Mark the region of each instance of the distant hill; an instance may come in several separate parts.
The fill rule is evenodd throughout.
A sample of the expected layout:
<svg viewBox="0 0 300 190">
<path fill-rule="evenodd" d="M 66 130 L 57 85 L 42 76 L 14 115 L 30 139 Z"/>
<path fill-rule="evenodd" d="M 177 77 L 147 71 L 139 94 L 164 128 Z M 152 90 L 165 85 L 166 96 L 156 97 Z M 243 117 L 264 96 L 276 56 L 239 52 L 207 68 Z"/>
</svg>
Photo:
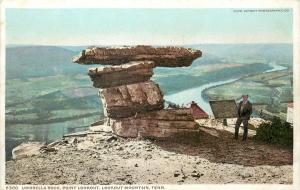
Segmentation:
<svg viewBox="0 0 300 190">
<path fill-rule="evenodd" d="M 78 54 L 78 52 L 69 50 L 61 47 L 49 46 L 26 46 L 22 47 L 10 47 L 6 48 L 6 79 L 21 78 L 35 77 L 50 76 L 60 74 L 69 74 L 82 73 L 87 72 L 87 66 L 75 64 L 71 61 L 74 55 Z"/>
<path fill-rule="evenodd" d="M 255 60 L 259 63 L 275 62 L 280 65 L 283 65 L 288 67 L 292 67 L 293 59 L 293 44 L 284 44 L 200 44 L 190 45 L 184 46 L 191 48 L 200 49 L 203 53 L 202 57 L 194 62 L 192 66 L 196 66 L 198 64 L 209 64 L 220 63 L 220 59 L 225 63 L 244 62 L 251 61 Z"/>
<path fill-rule="evenodd" d="M 26 46 L 8 45 L 6 49 L 6 75 L 7 79 L 20 78 L 37 77 L 50 76 L 60 74 L 69 74 L 86 73 L 88 68 L 93 66 L 80 65 L 72 63 L 72 57 L 78 54 L 82 50 L 89 46 Z M 184 47 L 199 49 L 203 52 L 203 56 L 195 61 L 191 67 L 193 67 L 204 64 L 237 63 L 260 63 L 267 64 L 271 62 L 291 68 L 293 60 L 293 49 L 292 44 L 198 44 L 194 45 L 188 45 Z M 172 71 L 177 71 L 174 67 Z M 160 72 L 159 68 L 156 72 Z"/>
</svg>

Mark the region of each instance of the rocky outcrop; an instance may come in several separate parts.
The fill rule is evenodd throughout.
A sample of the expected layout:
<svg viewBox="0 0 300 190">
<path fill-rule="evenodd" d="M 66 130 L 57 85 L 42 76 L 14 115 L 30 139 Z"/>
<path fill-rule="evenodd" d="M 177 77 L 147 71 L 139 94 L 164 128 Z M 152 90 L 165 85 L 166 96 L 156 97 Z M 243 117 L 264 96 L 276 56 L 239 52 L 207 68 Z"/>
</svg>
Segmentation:
<svg viewBox="0 0 300 190">
<path fill-rule="evenodd" d="M 109 66 L 90 69 L 88 73 L 93 83 L 93 87 L 100 88 L 99 93 L 103 104 L 104 114 L 107 118 L 106 125 L 111 127 L 114 134 L 125 137 L 168 137 L 181 132 L 198 132 L 198 125 L 194 120 L 193 114 L 191 109 L 164 109 L 164 103 L 163 94 L 157 84 L 150 80 L 153 73 L 153 68 L 158 66 L 167 67 L 176 67 L 189 66 L 197 58 L 201 56 L 201 51 L 176 47 L 162 47 L 156 48 L 149 46 L 136 46 L 134 47 L 110 48 L 101 48 L 95 47 L 84 50 L 79 56 L 74 58 L 74 62 L 82 64 L 100 64 L 105 65 L 109 64 L 114 66 Z"/>
<path fill-rule="evenodd" d="M 199 50 L 188 49 L 179 47 L 160 47 L 156 48 L 149 46 L 143 46 L 139 46 L 129 47 L 107 48 L 93 47 L 82 51 L 80 55 L 73 58 L 73 62 L 84 64 L 91 64 L 114 65 L 121 65 L 127 63 L 131 61 L 144 61 L 146 60 L 155 62 L 155 66 L 166 67 L 173 67 L 190 66 L 195 58 L 202 57 L 202 52 Z"/>
<path fill-rule="evenodd" d="M 83 137 L 67 137 L 61 140 L 54 145 L 55 152 L 46 152 L 36 156 L 21 159 L 6 161 L 5 168 L 5 180 L 7 185 L 22 184 L 27 187 L 22 189 L 43 189 L 40 185 L 64 185 L 61 189 L 67 190 L 67 183 L 70 187 L 74 184 L 84 184 L 91 186 L 74 189 L 88 190 L 95 189 L 90 185 L 111 185 L 101 189 L 116 189 L 109 186 L 125 186 L 121 189 L 137 189 L 138 184 L 195 184 L 217 183 L 221 185 L 226 183 L 237 184 L 247 183 L 256 184 L 277 184 L 282 183 L 288 185 L 293 185 L 293 149 L 266 143 L 250 140 L 246 143 L 241 144 L 241 141 L 233 141 L 232 137 L 234 133 L 234 124 L 229 127 L 224 126 L 214 127 L 207 118 L 207 122 L 196 135 L 192 133 L 180 134 L 175 138 L 171 138 L 161 141 L 146 139 L 135 140 L 137 139 L 118 138 L 113 134 L 102 129 L 97 129 Z M 164 189 L 158 187 L 152 189 Z"/>
</svg>

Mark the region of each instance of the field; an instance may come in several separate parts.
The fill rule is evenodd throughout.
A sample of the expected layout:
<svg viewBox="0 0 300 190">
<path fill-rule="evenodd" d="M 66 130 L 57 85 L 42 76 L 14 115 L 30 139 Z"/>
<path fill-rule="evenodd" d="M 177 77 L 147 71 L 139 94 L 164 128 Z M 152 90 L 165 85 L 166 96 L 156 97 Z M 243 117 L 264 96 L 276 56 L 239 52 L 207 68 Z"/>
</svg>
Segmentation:
<svg viewBox="0 0 300 190">
<path fill-rule="evenodd" d="M 211 88 L 204 91 L 205 96 L 206 96 L 211 100 L 231 99 L 240 100 L 242 94 L 248 94 L 250 101 L 259 106 L 254 107 L 259 111 L 262 110 L 266 112 L 272 113 L 284 119 L 286 118 L 287 103 L 293 101 L 293 97 L 292 78 L 292 70 L 284 70 L 280 71 L 277 71 L 252 75 L 231 83 Z"/>
<path fill-rule="evenodd" d="M 204 65 L 200 64 L 196 66 L 190 68 L 174 69 L 157 68 L 154 75 L 153 80 L 157 82 L 163 90 L 165 94 L 170 94 L 178 92 L 212 82 L 220 81 L 222 80 L 226 80 L 237 77 L 242 77 L 249 74 L 254 74 L 271 68 L 267 64 L 257 63 L 239 65 L 227 63 L 223 63 L 222 65 L 217 64 L 215 65 Z"/>
<path fill-rule="evenodd" d="M 63 136 L 63 135 L 71 132 L 85 129 L 92 123 L 103 118 L 102 105 L 97 95 L 97 89 L 91 87 L 88 77 L 84 75 L 79 74 L 74 76 L 66 75 L 48 76 L 44 77 L 23 79 L 10 79 L 6 81 L 7 90 L 6 93 L 6 140 L 8 146 L 6 146 L 7 152 L 10 153 L 11 149 L 14 145 L 24 141 L 30 140 L 46 142 L 51 142 Z"/>
</svg>

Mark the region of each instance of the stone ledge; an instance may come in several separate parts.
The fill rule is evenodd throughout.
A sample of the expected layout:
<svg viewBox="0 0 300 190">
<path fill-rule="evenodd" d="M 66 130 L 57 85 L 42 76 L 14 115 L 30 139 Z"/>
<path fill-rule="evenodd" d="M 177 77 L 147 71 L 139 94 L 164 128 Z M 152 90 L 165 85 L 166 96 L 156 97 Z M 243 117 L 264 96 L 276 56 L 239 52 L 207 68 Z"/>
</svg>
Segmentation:
<svg viewBox="0 0 300 190">
<path fill-rule="evenodd" d="M 117 66 L 112 66 L 102 67 L 89 69 L 89 70 L 88 74 L 93 82 L 93 86 L 97 88 L 107 88 L 124 85 L 132 84 L 142 82 L 144 82 L 150 79 L 153 74 L 153 68 L 155 67 L 154 62 L 150 61 L 137 61 L 135 62 L 131 62 L 123 65 Z"/>
<path fill-rule="evenodd" d="M 155 62 L 155 66 L 162 67 L 177 67 L 190 66 L 195 59 L 202 56 L 202 52 L 200 50 L 196 50 L 188 48 L 176 47 L 161 47 L 155 48 L 150 46 L 146 46 L 138 45 L 140 46 L 126 47 L 106 48 L 94 47 L 83 50 L 81 54 L 73 58 L 73 62 L 81 64 L 91 64 L 114 65 L 121 65 L 127 63 L 131 61 L 144 61 L 146 60 Z"/>
</svg>

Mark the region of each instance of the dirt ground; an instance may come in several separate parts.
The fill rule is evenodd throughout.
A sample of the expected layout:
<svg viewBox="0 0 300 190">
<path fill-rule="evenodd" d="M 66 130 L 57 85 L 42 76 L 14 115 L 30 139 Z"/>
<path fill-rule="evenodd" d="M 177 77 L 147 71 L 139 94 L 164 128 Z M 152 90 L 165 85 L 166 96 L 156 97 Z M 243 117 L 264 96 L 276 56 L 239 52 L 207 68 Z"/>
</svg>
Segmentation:
<svg viewBox="0 0 300 190">
<path fill-rule="evenodd" d="M 228 128 L 218 124 L 211 128 L 211 123 L 200 122 L 202 126 L 198 134 L 186 134 L 165 140 L 137 139 L 126 139 L 115 137 L 111 132 L 101 132 L 83 137 L 70 137 L 61 141 L 54 147 L 56 151 L 43 153 L 38 155 L 6 162 L 6 184 L 13 184 L 126 184 L 202 184 L 253 183 L 257 184 L 262 183 L 291 184 L 293 179 L 293 154 L 292 150 L 277 146 L 254 141 L 253 136 L 254 132 L 250 130 L 248 142 L 242 142 L 241 138 L 237 141 L 233 139 L 233 127 L 229 124 Z"/>
</svg>

